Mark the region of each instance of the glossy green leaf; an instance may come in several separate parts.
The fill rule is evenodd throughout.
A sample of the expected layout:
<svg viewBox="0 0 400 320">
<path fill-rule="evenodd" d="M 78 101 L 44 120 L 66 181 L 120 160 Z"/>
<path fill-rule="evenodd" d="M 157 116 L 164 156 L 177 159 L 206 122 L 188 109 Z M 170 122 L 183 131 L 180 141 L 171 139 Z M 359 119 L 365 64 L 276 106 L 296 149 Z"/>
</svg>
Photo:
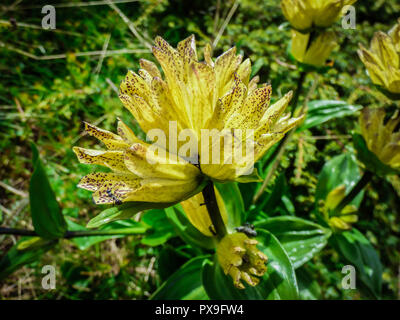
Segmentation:
<svg viewBox="0 0 400 320">
<path fill-rule="evenodd" d="M 166 214 L 168 218 L 174 227 L 176 233 L 180 236 L 182 240 L 191 245 L 195 247 L 199 247 L 209 249 L 213 249 L 214 245 L 213 238 L 204 235 L 193 226 L 187 218 L 180 204 L 165 209 Z"/>
<path fill-rule="evenodd" d="M 254 223 L 255 227 L 259 229 L 266 229 L 277 237 L 279 241 L 286 251 L 291 260 L 295 269 L 297 269 L 312 258 L 326 246 L 328 239 L 331 235 L 331 231 L 315 223 L 297 217 L 289 216 L 283 216 L 279 217 L 275 217 Z"/>
<path fill-rule="evenodd" d="M 388 175 L 399 174 L 400 172 L 399 170 L 396 170 L 385 164 L 381 162 L 379 158 L 372 152 L 368 148 L 365 140 L 362 135 L 358 134 L 353 134 L 353 140 L 354 146 L 357 151 L 357 158 L 365 165 L 366 169 L 382 177 Z"/>
<path fill-rule="evenodd" d="M 346 189 L 346 194 L 350 192 L 351 188 L 357 183 L 360 178 L 360 173 L 356 159 L 354 155 L 350 153 L 339 155 L 326 162 L 319 176 L 315 196 L 316 203 L 317 205 L 319 200 L 325 200 L 328 193 L 338 186 L 345 185 Z M 351 203 L 357 207 L 359 206 L 363 196 L 363 192 L 360 192 Z"/>
<path fill-rule="evenodd" d="M 304 300 L 317 300 L 321 298 L 321 289 L 318 283 L 310 272 L 304 266 L 296 270 L 296 274 L 299 288 L 299 294 L 301 299 Z"/>
<path fill-rule="evenodd" d="M 363 107 L 359 105 L 350 105 L 344 101 L 330 100 L 314 100 L 307 104 L 308 109 L 306 118 L 296 131 L 300 132 L 322 124 L 333 119 L 337 118 L 341 118 L 346 116 L 353 115 Z"/>
<path fill-rule="evenodd" d="M 29 188 L 30 207 L 33 226 L 37 234 L 41 237 L 48 239 L 56 239 L 64 236 L 67 226 L 59 205 L 49 182 L 38 152 L 36 145 L 32 144 L 33 159 L 32 159 L 34 171 L 31 177 Z"/>
<path fill-rule="evenodd" d="M 245 211 L 242 196 L 237 183 L 226 183 L 222 184 L 217 182 L 216 186 L 224 201 L 225 206 L 228 213 L 228 227 L 232 232 L 235 227 L 241 226 L 244 222 L 245 218 Z"/>
<path fill-rule="evenodd" d="M 149 299 L 156 300 L 208 300 L 208 297 L 204 289 L 202 282 L 202 267 L 205 260 L 209 256 L 200 256 L 192 259 L 186 263 L 168 278 L 157 290 Z"/>
<path fill-rule="evenodd" d="M 258 235 L 257 239 L 259 242 L 258 248 L 268 257 L 267 271 L 257 286 L 251 287 L 246 284 L 246 288 L 242 290 L 234 287 L 233 281 L 229 276 L 225 275 L 218 263 L 209 261 L 204 264 L 203 271 L 203 284 L 208 296 L 212 299 L 237 300 L 262 300 L 266 299 L 273 300 L 286 300 L 298 298 L 298 290 L 295 272 L 287 254 L 276 237 L 267 231 L 263 230 L 258 230 Z"/>
<path fill-rule="evenodd" d="M 350 264 L 354 265 L 357 271 L 357 279 L 360 279 L 373 294 L 376 297 L 380 297 L 382 284 L 382 265 L 377 253 L 367 238 L 365 238 L 363 234 L 353 227 L 351 230 L 340 233 L 335 233 L 332 239 L 332 243 L 335 247 Z"/>
<path fill-rule="evenodd" d="M 141 211 L 157 208 L 164 208 L 173 205 L 173 203 L 162 203 L 140 202 L 127 202 L 120 205 L 111 207 L 103 211 L 98 215 L 90 220 L 87 225 L 88 228 L 97 228 L 114 221 L 122 220 L 131 218 L 136 214 Z"/>
<path fill-rule="evenodd" d="M 79 237 L 75 237 L 70 240 L 81 250 L 85 250 L 91 246 L 97 243 L 110 239 L 119 238 L 124 237 L 128 235 L 140 234 L 144 234 L 148 228 L 148 227 L 141 223 L 131 220 L 125 220 L 113 222 L 102 227 L 96 231 L 111 231 L 126 232 L 126 234 L 114 235 L 89 236 Z M 67 218 L 68 230 L 71 231 L 91 231 L 91 230 L 68 219 Z"/>
<path fill-rule="evenodd" d="M 44 253 L 52 248 L 58 241 L 46 239 L 34 238 L 32 243 L 32 238 L 22 238 L 1 258 L 0 263 L 0 280 L 5 278 L 18 269 L 27 264 L 31 263 L 35 261 Z M 27 245 L 27 241 L 31 241 L 30 245 Z M 17 249 L 20 245 L 21 249 Z"/>
<path fill-rule="evenodd" d="M 169 240 L 172 237 L 176 235 L 173 226 L 170 221 L 166 215 L 165 211 L 160 209 L 154 209 L 146 212 L 142 217 L 141 221 L 150 226 L 149 235 L 148 233 L 145 237 L 141 239 L 141 243 L 146 245 L 153 246 L 157 246 L 162 244 Z"/>
</svg>

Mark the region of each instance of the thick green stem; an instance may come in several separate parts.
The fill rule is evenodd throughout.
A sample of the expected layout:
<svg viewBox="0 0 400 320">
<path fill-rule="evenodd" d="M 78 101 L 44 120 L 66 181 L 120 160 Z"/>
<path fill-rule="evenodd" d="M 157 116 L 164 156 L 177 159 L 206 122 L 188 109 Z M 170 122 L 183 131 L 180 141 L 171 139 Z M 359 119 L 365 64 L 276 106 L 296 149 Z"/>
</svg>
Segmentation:
<svg viewBox="0 0 400 320">
<path fill-rule="evenodd" d="M 202 192 L 207 210 L 209 214 L 212 223 L 215 230 L 212 230 L 212 232 L 216 231 L 215 232 L 217 239 L 222 239 L 227 233 L 226 227 L 222 218 L 217 202 L 213 182 L 209 181 L 205 187 Z"/>
<path fill-rule="evenodd" d="M 97 230 L 67 231 L 62 238 L 68 239 L 73 238 L 79 237 L 98 236 L 102 236 L 125 235 L 132 235 L 144 233 L 145 229 L 143 228 L 125 228 L 118 230 Z M 0 234 L 5 234 L 25 236 L 34 236 L 38 237 L 39 236 L 35 231 L 31 230 L 21 229 L 8 228 L 0 227 Z"/>
<path fill-rule="evenodd" d="M 341 211 L 358 195 L 371 180 L 374 174 L 370 171 L 365 171 L 362 177 L 358 182 L 352 189 L 342 200 L 336 207 L 334 210 L 334 215 L 336 214 L 340 214 Z"/>
</svg>

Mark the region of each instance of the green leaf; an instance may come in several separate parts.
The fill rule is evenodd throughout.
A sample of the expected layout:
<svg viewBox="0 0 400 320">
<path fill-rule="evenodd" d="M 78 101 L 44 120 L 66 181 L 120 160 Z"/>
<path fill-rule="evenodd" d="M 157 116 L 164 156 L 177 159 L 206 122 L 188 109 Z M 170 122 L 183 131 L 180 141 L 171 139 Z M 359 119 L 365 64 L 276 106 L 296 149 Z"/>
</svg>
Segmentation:
<svg viewBox="0 0 400 320">
<path fill-rule="evenodd" d="M 193 258 L 198 256 L 199 251 L 186 244 L 177 247 L 175 243 L 171 244 L 167 243 L 160 248 L 159 253 L 157 259 L 157 264 L 156 269 L 161 282 L 165 281 L 185 263 L 189 260 Z"/>
<path fill-rule="evenodd" d="M 296 270 L 296 273 L 299 289 L 300 298 L 303 300 L 316 300 L 320 299 L 321 295 L 321 289 L 317 281 L 314 279 L 312 274 L 311 274 L 304 266 Z"/>
<path fill-rule="evenodd" d="M 267 271 L 257 286 L 251 287 L 246 284 L 246 288 L 242 290 L 234 287 L 232 278 L 224 274 L 223 270 L 217 262 L 213 263 L 209 261 L 204 264 L 203 271 L 203 285 L 210 299 L 239 300 L 262 300 L 266 299 L 273 300 L 285 300 L 298 298 L 298 290 L 296 276 L 292 265 L 287 254 L 275 236 L 264 230 L 258 230 L 258 235 L 257 239 L 259 242 L 258 248 L 268 257 Z"/>
<path fill-rule="evenodd" d="M 228 228 L 232 231 L 234 231 L 234 228 L 240 226 L 244 223 L 245 217 L 244 218 L 245 212 L 244 205 L 243 201 L 242 196 L 237 183 L 215 183 L 216 186 L 224 201 L 225 206 L 228 213 Z"/>
<path fill-rule="evenodd" d="M 116 235 L 89 236 L 79 237 L 75 237 L 70 240 L 81 250 L 85 250 L 91 246 L 95 244 L 109 239 L 120 238 L 124 237 L 128 235 L 139 234 L 145 233 L 148 227 L 141 223 L 131 220 L 125 220 L 123 221 L 119 221 L 113 222 L 102 227 L 97 231 L 113 231 L 111 230 L 120 231 L 126 231 L 126 234 Z M 67 220 L 68 230 L 71 231 L 92 231 L 68 219 Z"/>
<path fill-rule="evenodd" d="M 252 221 L 259 219 L 261 217 L 259 213 L 265 209 L 268 215 L 273 215 L 277 211 L 279 206 L 282 203 L 285 207 L 285 211 L 286 209 L 285 201 L 288 205 L 288 201 L 283 200 L 284 196 L 285 198 L 290 201 L 288 196 L 285 195 L 288 194 L 288 188 L 284 172 L 283 174 L 282 172 L 276 179 L 273 187 L 271 193 L 264 193 L 263 197 L 261 197 L 256 206 L 251 209 L 248 213 L 247 220 Z"/>
<path fill-rule="evenodd" d="M 31 238 L 22 238 L 4 255 L 0 261 L 0 280 L 5 278 L 18 269 L 25 265 L 33 262 L 39 259 L 41 255 L 52 248 L 57 242 L 53 240 L 34 238 L 33 242 Z M 30 242 L 31 245 L 27 245 L 27 241 Z M 19 245 L 22 249 L 18 249 Z"/>
<path fill-rule="evenodd" d="M 181 206 L 178 203 L 178 205 L 165 209 L 166 214 L 168 218 L 174 227 L 176 233 L 180 236 L 182 240 L 191 245 L 195 247 L 199 247 L 207 249 L 213 249 L 214 245 L 213 238 L 204 235 L 193 226 L 187 218 Z"/>
<path fill-rule="evenodd" d="M 360 173 L 356 159 L 354 154 L 346 153 L 332 158 L 330 161 L 326 162 L 319 176 L 315 196 L 315 201 L 317 205 L 319 200 L 325 200 L 329 192 L 338 186 L 345 185 L 346 189 L 346 194 L 349 193 L 353 186 L 357 183 L 360 178 Z M 358 207 L 359 207 L 364 193 L 360 192 L 351 203 Z"/>
<path fill-rule="evenodd" d="M 150 209 L 157 208 L 164 208 L 175 204 L 171 203 L 163 203 L 141 202 L 126 202 L 126 203 L 106 209 L 98 215 L 90 220 L 87 225 L 87 228 L 97 228 L 114 221 L 128 219 L 132 218 L 138 212 Z"/>
<path fill-rule="evenodd" d="M 141 239 L 141 243 L 146 245 L 153 246 L 157 246 L 162 244 L 169 240 L 172 237 L 176 235 L 174 231 L 174 227 L 170 222 L 164 210 L 158 209 L 153 209 L 155 210 L 150 210 L 146 212 L 143 216 L 141 220 L 148 225 L 151 226 L 151 233 L 147 235 Z"/>
<path fill-rule="evenodd" d="M 372 293 L 376 297 L 380 297 L 382 284 L 382 265 L 377 253 L 367 238 L 365 238 L 363 234 L 353 227 L 351 230 L 340 233 L 335 233 L 332 239 L 332 244 L 350 264 L 354 265 L 357 271 L 357 279 L 360 279 Z"/>
<path fill-rule="evenodd" d="M 32 144 L 33 159 L 32 159 L 34 171 L 31 177 L 29 188 L 30 207 L 33 226 L 37 234 L 41 237 L 48 239 L 55 239 L 63 237 L 67 228 L 67 225 L 50 184 L 39 156 L 38 150 L 34 144 Z"/>
<path fill-rule="evenodd" d="M 315 223 L 297 217 L 289 216 L 277 217 L 269 218 L 263 221 L 255 222 L 254 224 L 256 228 L 265 229 L 267 230 L 277 237 L 279 241 L 286 251 L 295 269 L 298 268 L 311 259 L 326 246 L 328 239 L 331 235 L 331 231 Z"/>
<path fill-rule="evenodd" d="M 307 108 L 308 106 L 307 116 L 303 123 L 299 127 L 297 130 L 299 132 L 322 124 L 328 121 L 336 118 L 340 118 L 354 114 L 363 107 L 359 105 L 350 105 L 343 101 L 331 100 L 315 100 L 308 103 Z"/>
<path fill-rule="evenodd" d="M 380 159 L 372 152 L 368 148 L 365 140 L 362 135 L 358 134 L 353 134 L 353 140 L 354 146 L 357 151 L 357 158 L 365 165 L 366 169 L 382 177 L 388 175 L 399 174 L 400 171 L 394 169 L 380 161 Z"/>
<path fill-rule="evenodd" d="M 200 256 L 192 259 L 186 263 L 168 278 L 157 290 L 151 297 L 152 300 L 209 300 L 202 284 L 202 267 L 205 260 L 209 256 Z"/>
</svg>

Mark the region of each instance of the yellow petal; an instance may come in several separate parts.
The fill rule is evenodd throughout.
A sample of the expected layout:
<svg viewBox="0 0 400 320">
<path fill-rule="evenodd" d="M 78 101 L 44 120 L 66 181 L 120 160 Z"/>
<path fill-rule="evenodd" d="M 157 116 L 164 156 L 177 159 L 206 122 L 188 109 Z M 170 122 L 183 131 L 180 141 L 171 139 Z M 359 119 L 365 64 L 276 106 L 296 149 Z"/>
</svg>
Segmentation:
<svg viewBox="0 0 400 320">
<path fill-rule="evenodd" d="M 135 144 L 125 152 L 124 158 L 125 164 L 129 171 L 142 178 L 159 178 L 175 180 L 181 180 L 194 179 L 200 175 L 198 168 L 181 158 L 174 160 L 174 157 L 167 153 L 165 157 L 160 156 L 153 153 L 150 145 L 143 144 Z"/>
<path fill-rule="evenodd" d="M 240 63 L 241 63 L 242 57 L 236 55 L 236 47 L 232 47 L 232 48 L 225 52 L 216 59 L 214 67 L 215 67 L 215 72 L 217 77 L 216 81 L 217 85 L 216 92 L 218 97 L 222 97 L 227 91 L 231 89 L 232 84 L 233 80 L 233 75 L 236 71 Z"/>
<path fill-rule="evenodd" d="M 132 144 L 137 143 L 142 141 L 138 138 L 136 136 L 130 128 L 120 119 L 118 119 L 118 130 L 117 128 L 120 137 L 130 146 Z"/>
<path fill-rule="evenodd" d="M 263 134 L 270 132 L 271 127 L 273 126 L 276 121 L 280 118 L 284 111 L 287 107 L 293 95 L 293 91 L 289 91 L 284 97 L 280 99 L 272 105 L 267 108 L 261 119 L 258 127 L 255 133 L 255 139 L 257 139 Z"/>
<path fill-rule="evenodd" d="M 338 217 L 333 217 L 329 220 L 329 224 L 332 228 L 340 230 L 350 230 L 352 226 L 351 225 L 340 218 Z"/>
<path fill-rule="evenodd" d="M 129 201 L 128 196 L 136 192 L 141 189 L 141 183 L 139 178 L 131 178 L 134 176 L 123 175 L 119 176 L 117 180 L 115 176 L 109 175 L 103 185 L 96 190 L 92 196 L 94 203 L 99 204 L 120 204 L 120 202 Z"/>
<path fill-rule="evenodd" d="M 341 201 L 345 196 L 346 189 L 345 185 L 340 185 L 342 186 L 337 187 L 329 192 L 326 199 L 326 206 L 327 208 L 332 210 L 336 208 L 336 207 Z"/>
<path fill-rule="evenodd" d="M 193 226 L 195 226 L 199 231 L 205 235 L 210 237 L 214 236 L 210 230 L 210 227 L 212 227 L 212 224 L 202 193 L 198 193 L 198 194 L 182 202 L 181 203 L 187 217 Z M 215 192 L 217 201 L 223 220 L 226 226 L 228 220 L 228 216 L 226 210 L 225 205 L 219 192 L 215 187 Z"/>
<path fill-rule="evenodd" d="M 106 145 L 108 149 L 113 150 L 123 150 L 129 147 L 122 139 L 121 137 L 111 132 L 99 128 L 86 122 L 84 122 L 85 127 L 85 131 L 91 136 L 95 137 L 101 141 Z"/>
<path fill-rule="evenodd" d="M 111 173 L 97 172 L 93 172 L 95 173 L 90 173 L 82 178 L 78 184 L 80 188 L 91 191 L 96 191 L 100 189 L 104 184 L 111 189 L 114 182 L 123 181 L 128 179 L 133 181 L 139 178 L 131 174 Z"/>
<path fill-rule="evenodd" d="M 179 42 L 177 47 L 178 51 L 182 57 L 184 57 L 185 60 L 187 64 L 188 63 L 193 60 L 197 62 L 197 55 L 195 39 L 194 35 L 192 35 L 187 38 Z"/>
<path fill-rule="evenodd" d="M 140 59 L 139 61 L 141 68 L 142 68 L 148 72 L 152 77 L 157 77 L 161 78 L 161 74 L 155 63 L 152 62 L 145 59 Z"/>
<path fill-rule="evenodd" d="M 108 151 L 88 149 L 77 147 L 73 147 L 73 150 L 77 156 L 78 160 L 82 163 L 87 164 L 95 164 L 105 166 L 117 172 L 128 172 L 128 170 L 124 163 L 124 151 Z"/>
</svg>

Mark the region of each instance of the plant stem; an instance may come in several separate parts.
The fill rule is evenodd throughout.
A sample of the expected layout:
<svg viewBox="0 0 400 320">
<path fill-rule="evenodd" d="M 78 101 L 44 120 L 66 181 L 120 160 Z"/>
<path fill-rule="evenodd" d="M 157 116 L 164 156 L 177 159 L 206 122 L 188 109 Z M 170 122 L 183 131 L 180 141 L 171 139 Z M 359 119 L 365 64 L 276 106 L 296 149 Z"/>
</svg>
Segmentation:
<svg viewBox="0 0 400 320">
<path fill-rule="evenodd" d="M 301 71 L 300 75 L 297 82 L 297 88 L 295 92 L 292 100 L 291 107 L 292 113 L 296 110 L 298 103 L 299 97 L 302 91 L 305 78 L 307 74 L 307 72 L 305 71 Z"/>
<path fill-rule="evenodd" d="M 362 190 L 371 180 L 374 174 L 370 171 L 365 171 L 362 177 L 352 189 L 342 200 L 336 207 L 334 210 L 334 215 L 339 213 L 359 194 Z"/>
<path fill-rule="evenodd" d="M 209 181 L 205 187 L 202 192 L 207 210 L 209 214 L 212 223 L 215 229 L 216 237 L 221 240 L 227 233 L 226 227 L 223 221 L 217 202 L 213 182 Z"/>
<path fill-rule="evenodd" d="M 18 235 L 27 236 L 38 236 L 36 232 L 32 230 L 20 229 L 10 228 L 0 227 L 0 234 Z"/>
<path fill-rule="evenodd" d="M 62 238 L 68 239 L 73 238 L 79 237 L 98 236 L 126 235 L 132 235 L 145 232 L 145 228 L 124 228 L 119 230 L 92 230 L 94 231 L 87 230 L 71 231 L 67 231 Z M 1 227 L 0 230 L 0 234 L 20 235 L 23 236 L 33 236 L 40 237 L 36 232 L 32 230 L 22 229 L 9 228 Z"/>
</svg>

